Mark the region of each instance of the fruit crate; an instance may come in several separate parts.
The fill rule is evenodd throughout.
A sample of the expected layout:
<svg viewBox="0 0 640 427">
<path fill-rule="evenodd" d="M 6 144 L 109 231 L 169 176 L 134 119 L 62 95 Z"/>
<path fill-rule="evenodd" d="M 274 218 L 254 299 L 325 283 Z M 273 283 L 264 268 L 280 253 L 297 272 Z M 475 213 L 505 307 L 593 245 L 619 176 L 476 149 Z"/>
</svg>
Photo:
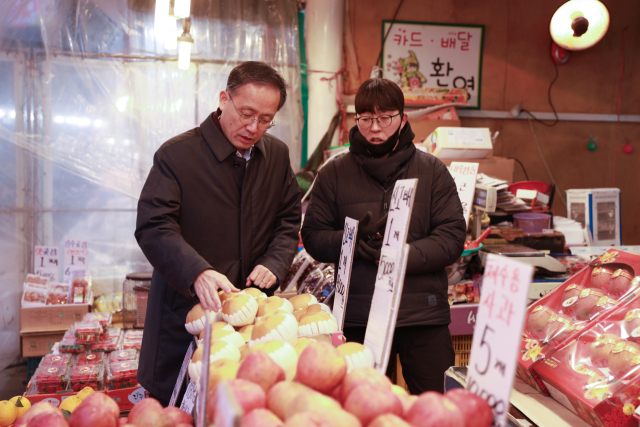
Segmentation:
<svg viewBox="0 0 640 427">
<path fill-rule="evenodd" d="M 455 353 L 455 366 L 467 366 L 469 362 L 471 346 L 472 346 L 473 335 L 461 335 L 457 336 L 452 336 L 452 341 Z"/>
</svg>

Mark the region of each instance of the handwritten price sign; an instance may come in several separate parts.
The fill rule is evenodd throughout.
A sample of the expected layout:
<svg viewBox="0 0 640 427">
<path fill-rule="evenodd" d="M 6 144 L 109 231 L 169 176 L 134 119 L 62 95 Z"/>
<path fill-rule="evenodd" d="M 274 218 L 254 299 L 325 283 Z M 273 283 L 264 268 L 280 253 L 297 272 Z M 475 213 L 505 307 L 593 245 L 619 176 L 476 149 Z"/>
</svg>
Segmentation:
<svg viewBox="0 0 640 427">
<path fill-rule="evenodd" d="M 39 276 L 49 278 L 50 282 L 58 283 L 59 274 L 59 265 L 60 251 L 58 247 L 52 246 L 35 246 L 34 251 L 34 273 Z"/>
<path fill-rule="evenodd" d="M 84 270 L 86 271 L 88 263 L 88 241 L 76 239 L 65 239 L 64 246 L 64 269 L 63 282 L 69 282 L 72 271 Z"/>
<path fill-rule="evenodd" d="M 346 307 L 355 247 L 356 238 L 358 227 L 358 221 L 346 216 L 345 222 L 338 268 L 338 272 L 336 280 L 336 289 L 333 313 L 336 318 L 340 330 L 343 330 Z"/>
<path fill-rule="evenodd" d="M 479 165 L 478 163 L 452 162 L 448 170 L 454 179 L 458 192 L 459 197 L 463 208 L 463 212 L 467 227 L 469 223 L 469 217 L 475 192 L 476 179 Z"/>
<path fill-rule="evenodd" d="M 397 180 L 391 199 L 376 279 L 374 292 L 365 336 L 364 345 L 372 350 L 375 360 L 375 368 L 384 375 L 386 371 L 398 313 L 402 292 L 409 248 L 406 242 L 417 183 L 418 179 Z"/>
<path fill-rule="evenodd" d="M 533 267 L 498 255 L 488 254 L 483 281 L 483 293 L 478 311 L 467 378 L 467 389 L 487 400 L 493 410 L 493 426 L 505 426 L 510 397 L 516 365 L 527 300 L 528 289 L 533 277 Z"/>
</svg>

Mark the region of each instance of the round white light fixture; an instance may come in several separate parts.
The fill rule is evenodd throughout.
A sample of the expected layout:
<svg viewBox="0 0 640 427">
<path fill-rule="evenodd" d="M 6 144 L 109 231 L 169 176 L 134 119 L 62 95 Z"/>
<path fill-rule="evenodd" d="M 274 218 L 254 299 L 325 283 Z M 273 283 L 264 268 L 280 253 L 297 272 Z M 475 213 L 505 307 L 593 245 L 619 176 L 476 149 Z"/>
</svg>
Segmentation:
<svg viewBox="0 0 640 427">
<path fill-rule="evenodd" d="M 575 51 L 587 49 L 600 41 L 604 36 L 608 30 L 610 19 L 607 8 L 599 0 L 570 0 L 559 8 L 553 16 L 550 25 L 550 31 L 552 38 L 557 45 L 567 50 Z"/>
</svg>

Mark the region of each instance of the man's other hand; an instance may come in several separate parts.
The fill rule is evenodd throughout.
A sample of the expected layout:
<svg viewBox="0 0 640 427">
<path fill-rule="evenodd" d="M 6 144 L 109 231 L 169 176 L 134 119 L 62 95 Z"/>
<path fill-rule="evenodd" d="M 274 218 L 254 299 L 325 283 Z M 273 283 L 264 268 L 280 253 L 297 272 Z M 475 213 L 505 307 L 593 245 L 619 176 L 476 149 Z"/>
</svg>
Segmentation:
<svg viewBox="0 0 640 427">
<path fill-rule="evenodd" d="M 219 311 L 221 307 L 220 299 L 218 294 L 218 290 L 222 290 L 227 293 L 236 292 L 240 291 L 227 279 L 226 276 L 208 268 L 202 272 L 196 279 L 194 283 L 194 289 L 203 307 L 207 310 L 211 310 L 215 312 Z"/>
<path fill-rule="evenodd" d="M 256 265 L 256 266 L 251 273 L 247 279 L 246 286 L 250 286 L 252 283 L 256 286 L 260 288 L 267 289 L 271 287 L 277 283 L 277 277 L 267 268 L 261 265 Z"/>
</svg>

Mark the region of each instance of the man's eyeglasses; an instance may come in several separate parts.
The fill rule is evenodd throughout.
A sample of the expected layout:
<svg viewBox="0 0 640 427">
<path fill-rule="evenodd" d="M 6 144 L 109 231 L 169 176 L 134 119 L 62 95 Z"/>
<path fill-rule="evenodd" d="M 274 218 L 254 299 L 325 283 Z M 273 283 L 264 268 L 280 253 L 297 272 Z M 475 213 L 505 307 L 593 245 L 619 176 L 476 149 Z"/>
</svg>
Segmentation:
<svg viewBox="0 0 640 427">
<path fill-rule="evenodd" d="M 267 130 L 274 126 L 275 126 L 275 119 L 268 121 L 263 119 L 259 120 L 255 118 L 255 116 L 248 114 L 243 113 L 238 110 L 229 93 L 227 92 L 228 96 L 237 112 L 239 115 L 240 121 L 242 124 L 249 125 L 258 120 L 258 127 L 263 130 Z"/>
<path fill-rule="evenodd" d="M 383 115 L 376 118 L 368 117 L 359 117 L 355 119 L 359 126 L 363 129 L 368 129 L 372 126 L 374 119 L 380 128 L 385 128 L 391 125 L 393 118 L 397 116 L 403 114 L 400 112 L 394 115 Z"/>
</svg>

